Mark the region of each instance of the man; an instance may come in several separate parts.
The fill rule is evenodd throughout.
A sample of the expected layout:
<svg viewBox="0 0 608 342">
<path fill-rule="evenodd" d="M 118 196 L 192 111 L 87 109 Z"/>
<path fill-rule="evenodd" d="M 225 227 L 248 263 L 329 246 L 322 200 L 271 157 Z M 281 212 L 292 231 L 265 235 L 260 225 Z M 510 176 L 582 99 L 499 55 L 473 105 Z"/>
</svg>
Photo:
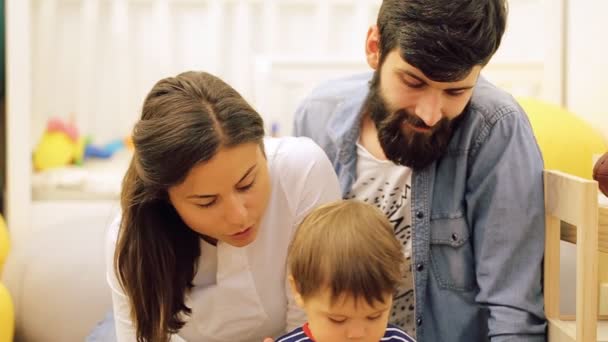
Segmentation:
<svg viewBox="0 0 608 342">
<path fill-rule="evenodd" d="M 313 91 L 296 112 L 294 135 L 311 137 L 322 147 L 330 158 L 339 177 L 344 197 L 375 204 L 389 217 L 411 263 L 410 272 L 394 301 L 391 321 L 422 341 L 545 341 L 546 322 L 544 316 L 541 278 L 544 243 L 544 216 L 542 158 L 526 115 L 510 95 L 496 88 L 480 76 L 480 72 L 498 48 L 505 28 L 507 12 L 505 0 L 383 0 L 376 24 L 369 29 L 365 46 L 368 65 L 374 70 L 373 75 L 360 75 L 327 83 Z"/>
</svg>

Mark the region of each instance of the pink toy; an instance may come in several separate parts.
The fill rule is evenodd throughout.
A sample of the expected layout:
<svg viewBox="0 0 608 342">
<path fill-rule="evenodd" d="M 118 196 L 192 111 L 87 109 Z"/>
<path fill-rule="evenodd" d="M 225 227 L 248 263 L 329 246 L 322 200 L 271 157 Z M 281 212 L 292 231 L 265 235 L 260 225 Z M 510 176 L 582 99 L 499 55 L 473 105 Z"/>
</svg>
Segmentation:
<svg viewBox="0 0 608 342">
<path fill-rule="evenodd" d="M 57 118 L 53 118 L 48 121 L 47 127 L 47 132 L 51 133 L 52 132 L 62 132 L 69 136 L 72 141 L 77 142 L 79 137 L 79 133 L 78 130 L 73 123 L 66 123 Z"/>
</svg>

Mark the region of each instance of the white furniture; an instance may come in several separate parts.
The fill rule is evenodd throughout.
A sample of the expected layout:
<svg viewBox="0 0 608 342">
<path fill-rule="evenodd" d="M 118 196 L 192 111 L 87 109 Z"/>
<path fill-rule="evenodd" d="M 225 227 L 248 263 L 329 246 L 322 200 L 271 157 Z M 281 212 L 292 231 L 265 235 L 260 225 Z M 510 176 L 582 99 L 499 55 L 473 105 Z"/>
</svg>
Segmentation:
<svg viewBox="0 0 608 342">
<path fill-rule="evenodd" d="M 95 325 L 111 307 L 110 291 L 106 284 L 104 251 L 105 243 L 105 230 L 118 211 L 118 203 L 114 201 L 90 201 L 86 203 L 76 203 L 65 201 L 61 203 L 42 201 L 37 204 L 39 216 L 32 217 L 34 229 L 28 236 L 25 242 L 12 249 L 3 272 L 3 282 L 11 293 L 15 307 L 16 320 L 15 341 L 83 341 Z"/>
</svg>

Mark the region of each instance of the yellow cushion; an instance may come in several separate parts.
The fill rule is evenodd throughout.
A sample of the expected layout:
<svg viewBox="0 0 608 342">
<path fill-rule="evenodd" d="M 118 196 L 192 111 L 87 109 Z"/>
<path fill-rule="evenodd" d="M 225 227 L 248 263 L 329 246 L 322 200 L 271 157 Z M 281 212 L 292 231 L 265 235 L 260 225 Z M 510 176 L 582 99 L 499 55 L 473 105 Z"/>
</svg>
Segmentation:
<svg viewBox="0 0 608 342">
<path fill-rule="evenodd" d="M 517 99 L 528 115 L 543 156 L 546 169 L 555 169 L 592 180 L 593 157 L 594 153 L 600 155 L 606 152 L 608 148 L 605 140 L 599 132 L 581 118 L 559 106 L 532 99 Z"/>
<path fill-rule="evenodd" d="M 13 337 L 14 327 L 14 309 L 8 290 L 0 282 L 0 342 L 11 342 Z M 2 272 L 2 267 L 9 251 L 9 240 L 6 225 L 1 215 L 0 216 L 0 276 Z"/>
<path fill-rule="evenodd" d="M 0 283 L 0 342 L 10 342 L 13 340 L 14 326 L 14 310 L 8 290 Z"/>
</svg>

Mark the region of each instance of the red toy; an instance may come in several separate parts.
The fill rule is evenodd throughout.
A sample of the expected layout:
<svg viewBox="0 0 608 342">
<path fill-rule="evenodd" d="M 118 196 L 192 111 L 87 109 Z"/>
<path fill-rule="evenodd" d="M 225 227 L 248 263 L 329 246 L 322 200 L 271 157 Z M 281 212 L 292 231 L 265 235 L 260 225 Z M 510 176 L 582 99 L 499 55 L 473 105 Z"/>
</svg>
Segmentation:
<svg viewBox="0 0 608 342">
<path fill-rule="evenodd" d="M 608 196 L 608 152 L 605 152 L 596 163 L 593 170 L 593 179 L 598 182 L 600 191 L 605 195 Z"/>
</svg>

